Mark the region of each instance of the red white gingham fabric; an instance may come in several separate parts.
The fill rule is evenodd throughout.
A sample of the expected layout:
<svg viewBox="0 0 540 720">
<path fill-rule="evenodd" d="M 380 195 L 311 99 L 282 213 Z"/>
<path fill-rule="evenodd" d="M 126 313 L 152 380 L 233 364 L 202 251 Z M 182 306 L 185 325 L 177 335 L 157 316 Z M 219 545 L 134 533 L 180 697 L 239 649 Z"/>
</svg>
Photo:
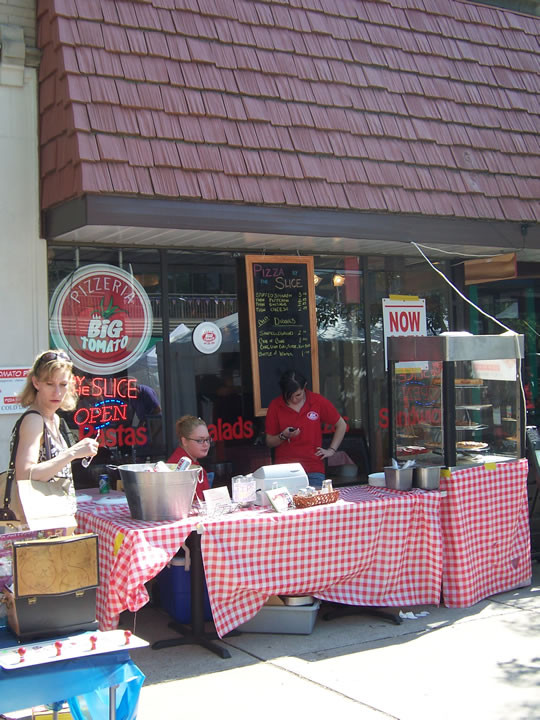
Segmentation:
<svg viewBox="0 0 540 720">
<path fill-rule="evenodd" d="M 202 550 L 207 584 L 216 629 L 220 637 L 255 615 L 269 595 L 279 593 L 309 593 L 321 598 L 351 604 L 391 606 L 438 603 L 440 597 L 442 558 L 439 513 L 439 494 L 417 491 L 405 493 L 370 487 L 341 489 L 342 498 L 334 504 L 279 514 L 266 511 L 242 511 L 203 523 Z M 99 533 L 100 585 L 97 596 L 97 617 L 103 630 L 116 628 L 119 613 L 126 609 L 136 611 L 149 600 L 144 584 L 161 570 L 201 520 L 195 517 L 173 523 L 154 523 L 132 520 L 127 508 L 99 508 L 95 505 L 80 503 L 77 517 L 80 529 Z"/>
<path fill-rule="evenodd" d="M 215 626 L 220 637 L 252 617 L 271 594 L 311 594 L 323 599 L 354 605 L 396 606 L 439 603 L 442 571 L 442 557 L 439 512 L 440 494 L 417 491 L 407 493 L 368 487 L 340 489 L 341 499 L 334 504 L 287 512 L 245 517 L 242 522 L 205 523 L 202 546 L 206 578 Z"/>
<path fill-rule="evenodd" d="M 467 607 L 489 596 L 516 587 L 531 583 L 531 563 L 527 492 L 527 459 L 518 461 L 485 465 L 453 471 L 450 477 L 441 477 L 441 490 L 446 490 L 447 494 L 441 501 L 441 515 L 443 539 L 443 588 L 444 604 L 448 607 Z"/>
<path fill-rule="evenodd" d="M 79 531 L 98 533 L 100 583 L 96 596 L 96 614 L 101 630 L 110 630 L 118 627 L 119 615 L 124 610 L 136 611 L 148 602 L 149 597 L 144 584 L 159 573 L 176 553 L 197 523 L 197 517 L 171 523 L 161 523 L 133 520 L 126 505 L 102 508 L 92 503 L 79 502 L 77 516 Z"/>
</svg>

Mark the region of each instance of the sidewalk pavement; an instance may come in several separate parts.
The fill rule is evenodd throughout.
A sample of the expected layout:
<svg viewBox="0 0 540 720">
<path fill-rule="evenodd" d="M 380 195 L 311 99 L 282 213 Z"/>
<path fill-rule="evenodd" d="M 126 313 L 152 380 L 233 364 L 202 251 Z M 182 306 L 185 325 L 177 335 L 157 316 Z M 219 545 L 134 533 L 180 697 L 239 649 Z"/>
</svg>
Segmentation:
<svg viewBox="0 0 540 720">
<path fill-rule="evenodd" d="M 240 634 L 217 642 L 228 648 L 232 657 L 226 660 L 194 644 L 153 651 L 150 647 L 131 651 L 132 659 L 146 676 L 140 698 L 138 720 L 203 720 L 282 719 L 307 717 L 311 720 L 390 720 L 539 720 L 540 708 L 540 564 L 533 562 L 533 585 L 496 595 L 469 608 L 456 610 L 430 606 L 399 609 L 403 611 L 428 612 L 428 616 L 405 619 L 400 626 L 373 616 L 350 616 L 325 622 L 323 604 L 311 635 Z M 135 615 L 123 613 L 121 625 L 131 627 L 135 621 L 135 633 L 151 642 L 176 635 L 167 625 L 170 619 L 162 610 L 146 606 Z"/>
</svg>

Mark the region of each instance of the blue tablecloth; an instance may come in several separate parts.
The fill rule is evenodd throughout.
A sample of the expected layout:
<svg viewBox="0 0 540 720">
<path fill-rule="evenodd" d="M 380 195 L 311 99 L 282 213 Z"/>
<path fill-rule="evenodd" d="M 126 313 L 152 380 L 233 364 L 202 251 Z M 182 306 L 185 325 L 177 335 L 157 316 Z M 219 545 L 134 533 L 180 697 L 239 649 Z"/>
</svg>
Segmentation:
<svg viewBox="0 0 540 720">
<path fill-rule="evenodd" d="M 8 712 L 61 701 L 68 701 L 72 715 L 77 720 L 84 720 L 83 707 L 87 706 L 93 718 L 104 718 L 108 716 L 109 687 L 117 686 L 116 695 L 117 720 L 132 720 L 136 718 L 138 697 L 145 677 L 131 660 L 127 650 L 113 652 L 98 654 L 91 657 L 72 658 L 61 661 L 12 670 L 0 669 L 0 713 Z M 8 647 L 17 644 L 16 638 L 7 630 L 0 630 L 0 647 Z"/>
</svg>

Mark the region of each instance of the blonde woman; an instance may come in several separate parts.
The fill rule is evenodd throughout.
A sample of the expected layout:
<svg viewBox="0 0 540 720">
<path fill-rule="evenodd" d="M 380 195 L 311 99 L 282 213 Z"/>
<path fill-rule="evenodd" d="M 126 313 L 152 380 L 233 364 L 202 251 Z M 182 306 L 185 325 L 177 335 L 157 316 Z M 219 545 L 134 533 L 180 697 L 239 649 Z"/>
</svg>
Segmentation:
<svg viewBox="0 0 540 720">
<path fill-rule="evenodd" d="M 77 396 L 74 388 L 73 367 L 69 357 L 63 350 L 49 350 L 38 355 L 27 377 L 25 386 L 19 398 L 21 403 L 27 410 L 20 420 L 18 433 L 19 438 L 15 462 L 15 480 L 30 479 L 48 482 L 56 478 L 64 478 L 72 484 L 71 461 L 76 459 L 95 456 L 98 450 L 98 441 L 91 438 L 85 438 L 70 447 L 67 432 L 61 432 L 61 420 L 57 413 L 58 410 L 72 411 L 77 403 Z M 11 442 L 12 448 L 16 430 L 14 430 Z"/>
</svg>

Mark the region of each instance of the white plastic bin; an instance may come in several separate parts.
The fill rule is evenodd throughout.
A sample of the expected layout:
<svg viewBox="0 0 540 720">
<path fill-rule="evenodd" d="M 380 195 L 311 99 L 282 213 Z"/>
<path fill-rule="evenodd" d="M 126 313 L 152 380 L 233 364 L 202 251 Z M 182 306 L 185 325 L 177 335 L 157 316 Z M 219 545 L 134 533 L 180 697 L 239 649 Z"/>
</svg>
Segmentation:
<svg viewBox="0 0 540 720">
<path fill-rule="evenodd" d="M 236 628 L 243 632 L 285 634 L 311 634 L 315 623 L 320 605 L 320 600 L 316 600 L 312 605 L 302 606 L 272 605 L 264 605 L 256 615 L 245 623 Z"/>
</svg>

